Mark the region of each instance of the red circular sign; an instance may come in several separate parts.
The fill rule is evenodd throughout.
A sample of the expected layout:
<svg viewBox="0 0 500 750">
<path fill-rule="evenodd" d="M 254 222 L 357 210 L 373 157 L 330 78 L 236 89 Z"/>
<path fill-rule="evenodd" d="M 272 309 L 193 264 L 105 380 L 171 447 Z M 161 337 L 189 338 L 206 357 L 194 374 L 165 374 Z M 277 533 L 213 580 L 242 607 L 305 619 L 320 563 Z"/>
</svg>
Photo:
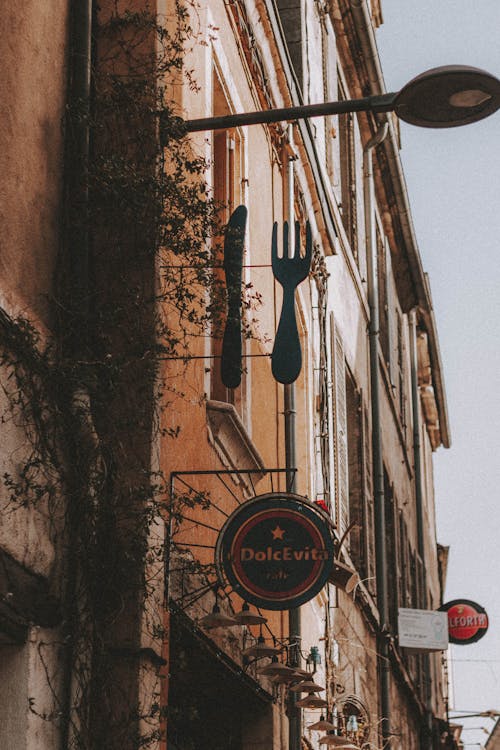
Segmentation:
<svg viewBox="0 0 500 750">
<path fill-rule="evenodd" d="M 448 616 L 448 623 L 449 641 L 454 644 L 460 644 L 464 645 L 475 642 L 484 636 L 488 628 L 488 617 L 486 612 L 483 607 L 474 602 L 464 599 L 450 601 L 440 607 L 440 611 L 446 611 Z"/>
<path fill-rule="evenodd" d="M 288 494 L 267 494 L 243 504 L 230 517 L 221 531 L 217 544 L 216 558 L 221 574 L 241 597 L 257 606 L 275 610 L 292 609 L 314 597 L 327 581 L 333 562 L 333 540 L 326 516 L 306 499 L 299 496 Z"/>
</svg>

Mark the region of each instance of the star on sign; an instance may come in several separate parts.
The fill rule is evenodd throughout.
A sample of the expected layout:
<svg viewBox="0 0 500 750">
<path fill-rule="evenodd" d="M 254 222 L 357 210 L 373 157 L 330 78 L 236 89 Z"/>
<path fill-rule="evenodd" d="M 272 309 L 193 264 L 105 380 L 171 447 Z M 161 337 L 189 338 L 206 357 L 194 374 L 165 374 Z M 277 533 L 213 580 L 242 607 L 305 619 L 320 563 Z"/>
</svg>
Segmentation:
<svg viewBox="0 0 500 750">
<path fill-rule="evenodd" d="M 283 540 L 283 538 L 285 531 L 278 526 L 280 525 L 277 525 L 275 529 L 271 531 L 274 540 L 278 539 Z"/>
</svg>

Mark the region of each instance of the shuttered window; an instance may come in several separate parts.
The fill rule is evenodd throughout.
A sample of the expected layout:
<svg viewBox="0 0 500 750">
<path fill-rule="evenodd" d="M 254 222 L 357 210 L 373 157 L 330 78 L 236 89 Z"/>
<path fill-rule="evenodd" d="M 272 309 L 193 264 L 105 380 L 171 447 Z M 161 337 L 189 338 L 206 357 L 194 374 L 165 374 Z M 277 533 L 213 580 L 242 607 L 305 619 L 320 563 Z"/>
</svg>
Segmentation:
<svg viewBox="0 0 500 750">
<path fill-rule="evenodd" d="M 349 240 L 352 253 L 357 263 L 359 263 L 358 251 L 357 212 L 357 193 L 354 130 L 354 120 L 352 114 L 339 115 L 339 136 L 341 167 L 342 218 L 346 234 Z"/>
<path fill-rule="evenodd" d="M 398 543 L 398 525 L 396 519 L 396 503 L 394 497 L 393 487 L 389 482 L 388 477 L 384 470 L 385 519 L 386 543 L 387 565 L 389 617 L 390 623 L 392 628 L 392 632 L 397 632 L 397 622 L 399 603 L 398 588 L 398 584 L 400 576 L 400 571 Z"/>
<path fill-rule="evenodd" d="M 358 389 L 353 376 L 346 366 L 344 348 L 340 332 L 336 326 L 332 314 L 331 319 L 333 407 L 334 425 L 334 464 L 335 518 L 340 538 L 351 524 L 355 524 L 344 543 L 363 582 L 372 595 L 376 594 L 376 573 L 371 435 L 368 409 L 364 402 L 362 390 Z"/>
<path fill-rule="evenodd" d="M 362 403 L 362 435 L 363 457 L 362 461 L 363 473 L 364 503 L 363 532 L 363 545 L 364 563 L 362 571 L 367 589 L 374 595 L 376 594 L 376 569 L 375 546 L 375 529 L 372 463 L 372 446 L 368 410 L 366 406 Z"/>
<path fill-rule="evenodd" d="M 377 269 L 378 291 L 379 317 L 380 333 L 379 338 L 385 362 L 389 365 L 390 359 L 390 342 L 389 319 L 388 279 L 387 276 L 387 249 L 384 239 L 377 227 Z"/>
<path fill-rule="evenodd" d="M 406 432 L 407 422 L 406 387 L 405 341 L 404 334 L 404 317 L 398 309 L 397 314 L 397 352 L 398 370 L 397 377 L 399 413 L 400 421 L 403 432 Z"/>
<path fill-rule="evenodd" d="M 368 415 L 364 402 L 362 390 L 358 389 L 351 374 L 347 370 L 346 381 L 347 430 L 348 464 L 349 522 L 354 525 L 349 535 L 350 539 L 349 549 L 352 560 L 361 578 L 370 592 L 375 595 L 375 557 L 374 524 L 371 449 Z"/>
<path fill-rule="evenodd" d="M 347 442 L 348 459 L 349 520 L 352 526 L 349 536 L 349 547 L 350 555 L 358 571 L 362 574 L 364 565 L 363 543 L 364 521 L 363 460 L 361 394 L 357 388 L 352 375 L 347 370 L 346 377 Z"/>
<path fill-rule="evenodd" d="M 332 314 L 331 321 L 332 379 L 333 389 L 334 423 L 335 499 L 335 520 L 339 535 L 343 535 L 349 524 L 349 503 L 347 432 L 346 383 L 346 373 L 344 349 L 343 343 Z"/>
<path fill-rule="evenodd" d="M 227 223 L 232 212 L 242 200 L 241 188 L 242 168 L 242 140 L 238 129 L 215 131 L 213 135 L 213 198 L 218 207 L 221 226 Z M 214 272 L 212 335 L 211 339 L 212 358 L 210 399 L 231 403 L 241 412 L 242 389 L 228 389 L 222 381 L 220 370 L 220 358 L 222 351 L 222 339 L 225 322 L 225 277 L 221 267 L 223 260 L 223 237 L 215 239 L 215 265 L 219 267 Z M 215 115 L 227 115 L 231 110 L 218 72 L 214 69 L 213 78 L 213 111 Z"/>
</svg>

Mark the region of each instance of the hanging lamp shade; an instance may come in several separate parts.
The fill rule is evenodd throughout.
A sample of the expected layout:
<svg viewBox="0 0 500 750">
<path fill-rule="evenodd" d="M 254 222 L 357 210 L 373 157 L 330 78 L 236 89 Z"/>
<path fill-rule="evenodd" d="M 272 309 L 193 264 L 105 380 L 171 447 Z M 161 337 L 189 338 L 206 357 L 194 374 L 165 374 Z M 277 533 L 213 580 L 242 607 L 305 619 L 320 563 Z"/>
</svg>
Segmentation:
<svg viewBox="0 0 500 750">
<path fill-rule="evenodd" d="M 247 602 L 244 602 L 243 606 L 241 611 L 235 614 L 234 617 L 240 625 L 252 625 L 263 624 L 267 622 L 267 618 L 261 615 L 257 612 L 252 612 Z"/>
<path fill-rule="evenodd" d="M 292 673 L 284 673 L 273 676 L 272 679 L 273 683 L 278 684 L 285 684 L 289 685 L 293 683 L 296 683 L 299 678 L 295 675 L 292 670 Z"/>
<path fill-rule="evenodd" d="M 307 697 L 300 700 L 296 702 L 296 705 L 303 708 L 311 708 L 309 709 L 322 708 L 327 707 L 327 701 L 319 697 L 312 695 L 308 695 Z"/>
<path fill-rule="evenodd" d="M 258 637 L 257 641 L 254 645 L 247 648 L 242 651 L 242 656 L 259 658 L 276 656 L 281 652 L 280 648 L 266 644 L 265 639 L 262 635 Z"/>
<path fill-rule="evenodd" d="M 308 728 L 314 730 L 325 730 L 323 731 L 333 730 L 336 728 L 334 724 L 327 720 L 326 721 L 323 715 L 320 718 L 320 720 L 312 724 L 308 725 Z"/>
<path fill-rule="evenodd" d="M 290 689 L 294 692 L 298 692 L 311 693 L 321 692 L 325 690 L 325 688 L 315 683 L 311 680 L 307 680 L 296 685 Z"/>
<path fill-rule="evenodd" d="M 226 615 L 220 611 L 220 607 L 215 603 L 211 613 L 200 619 L 199 624 L 204 627 L 210 629 L 221 627 L 230 627 L 239 625 L 238 621 L 234 617 Z"/>
<path fill-rule="evenodd" d="M 260 674 L 272 677 L 278 675 L 288 675 L 293 676 L 295 670 L 279 662 L 277 656 L 273 656 L 271 663 L 263 667 L 258 670 L 259 674 Z"/>
<path fill-rule="evenodd" d="M 294 671 L 297 676 L 300 677 L 304 679 L 310 679 L 312 674 L 308 671 L 297 667 L 294 667 Z"/>
<path fill-rule="evenodd" d="M 344 736 L 332 734 L 330 733 L 320 738 L 319 744 L 329 745 L 337 747 L 348 750 L 351 750 L 357 748 L 352 743 L 350 739 Z"/>
</svg>

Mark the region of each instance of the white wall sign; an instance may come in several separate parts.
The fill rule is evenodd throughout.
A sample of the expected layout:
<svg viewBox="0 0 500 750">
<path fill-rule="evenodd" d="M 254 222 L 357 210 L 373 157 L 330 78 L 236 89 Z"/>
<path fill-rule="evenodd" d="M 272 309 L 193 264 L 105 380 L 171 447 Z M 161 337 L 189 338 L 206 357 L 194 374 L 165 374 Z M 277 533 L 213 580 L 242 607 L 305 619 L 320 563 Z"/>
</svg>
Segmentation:
<svg viewBox="0 0 500 750">
<path fill-rule="evenodd" d="M 427 652 L 447 650 L 448 646 L 448 625 L 447 616 L 443 617 L 446 613 L 435 611 L 402 608 L 398 613 L 398 630 L 400 647 Z"/>
</svg>

